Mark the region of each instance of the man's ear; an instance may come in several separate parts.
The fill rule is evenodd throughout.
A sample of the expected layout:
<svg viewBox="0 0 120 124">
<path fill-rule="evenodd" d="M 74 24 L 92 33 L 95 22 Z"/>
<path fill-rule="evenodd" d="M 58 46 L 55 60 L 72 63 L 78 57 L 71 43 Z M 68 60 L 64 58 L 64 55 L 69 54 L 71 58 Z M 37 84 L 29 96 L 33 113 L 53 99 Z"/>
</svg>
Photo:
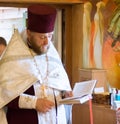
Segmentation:
<svg viewBox="0 0 120 124">
<path fill-rule="evenodd" d="M 31 31 L 28 29 L 26 30 L 27 36 L 27 42 L 29 47 L 31 47 L 31 45 L 30 40 L 29 40 L 31 35 Z"/>
<path fill-rule="evenodd" d="M 30 35 L 30 30 L 28 28 L 26 31 L 28 38 Z"/>
</svg>

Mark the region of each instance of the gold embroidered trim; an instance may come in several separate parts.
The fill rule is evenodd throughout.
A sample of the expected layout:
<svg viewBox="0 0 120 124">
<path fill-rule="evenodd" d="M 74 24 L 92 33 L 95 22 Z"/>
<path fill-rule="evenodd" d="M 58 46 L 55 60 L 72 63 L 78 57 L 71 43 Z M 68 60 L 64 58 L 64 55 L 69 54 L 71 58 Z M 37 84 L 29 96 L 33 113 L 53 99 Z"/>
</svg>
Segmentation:
<svg viewBox="0 0 120 124">
<path fill-rule="evenodd" d="M 25 56 L 22 55 L 20 56 L 12 56 L 5 58 L 1 59 L 0 61 L 0 65 L 6 62 L 18 60 L 27 59 L 31 59 L 29 58 L 33 59 L 33 57 L 29 55 L 23 55 Z"/>
</svg>

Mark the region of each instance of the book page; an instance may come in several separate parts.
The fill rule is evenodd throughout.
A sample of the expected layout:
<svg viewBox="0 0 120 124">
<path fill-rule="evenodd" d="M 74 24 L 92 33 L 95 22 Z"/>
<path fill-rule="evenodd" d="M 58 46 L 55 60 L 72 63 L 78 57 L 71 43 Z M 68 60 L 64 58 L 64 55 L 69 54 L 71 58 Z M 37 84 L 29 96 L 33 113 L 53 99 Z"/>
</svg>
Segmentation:
<svg viewBox="0 0 120 124">
<path fill-rule="evenodd" d="M 90 81 L 86 81 L 75 83 L 75 85 L 73 89 L 73 93 L 75 99 L 75 97 L 80 97 L 85 95 L 92 94 L 94 88 L 96 84 L 97 80 L 88 80 Z"/>
<path fill-rule="evenodd" d="M 73 90 L 73 97 L 70 97 L 62 99 L 58 102 L 61 102 L 59 103 L 68 102 L 68 100 L 76 101 L 76 99 L 78 103 L 78 100 L 81 100 L 79 99 L 87 95 L 92 94 L 94 88 L 96 84 L 97 80 L 87 80 L 89 81 L 77 82 L 75 84 Z"/>
</svg>

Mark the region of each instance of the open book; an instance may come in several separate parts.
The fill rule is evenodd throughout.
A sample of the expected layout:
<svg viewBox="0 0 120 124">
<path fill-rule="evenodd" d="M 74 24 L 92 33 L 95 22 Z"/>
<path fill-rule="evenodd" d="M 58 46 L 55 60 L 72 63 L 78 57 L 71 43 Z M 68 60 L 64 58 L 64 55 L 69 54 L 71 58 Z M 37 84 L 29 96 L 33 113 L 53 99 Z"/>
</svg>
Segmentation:
<svg viewBox="0 0 120 124">
<path fill-rule="evenodd" d="M 89 100 L 90 99 L 92 99 L 92 93 L 96 84 L 97 80 L 89 80 L 87 81 L 79 82 L 75 83 L 73 90 L 73 96 L 71 97 L 65 98 L 60 100 L 59 103 L 62 104 L 72 104 L 81 103 L 81 104 Z"/>
</svg>

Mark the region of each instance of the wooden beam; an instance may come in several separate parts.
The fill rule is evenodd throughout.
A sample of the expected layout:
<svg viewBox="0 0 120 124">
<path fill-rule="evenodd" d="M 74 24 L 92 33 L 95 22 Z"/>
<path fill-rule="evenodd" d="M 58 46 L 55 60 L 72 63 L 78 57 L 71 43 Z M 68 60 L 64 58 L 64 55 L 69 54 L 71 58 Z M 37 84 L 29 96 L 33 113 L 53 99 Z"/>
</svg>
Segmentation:
<svg viewBox="0 0 120 124">
<path fill-rule="evenodd" d="M 79 75 L 78 71 L 80 67 L 81 69 L 82 65 L 82 59 L 83 55 L 82 50 L 83 52 L 82 48 L 83 44 L 82 40 L 83 42 L 83 4 L 80 4 L 72 6 L 73 10 L 72 8 L 72 85 L 79 80 Z"/>
<path fill-rule="evenodd" d="M 19 4 L 23 3 L 21 4 L 28 3 L 41 3 L 54 4 L 72 4 L 83 3 L 82 0 L 0 0 L 0 4 L 4 4 L 7 3 L 7 4 L 11 3 L 15 4 L 16 3 L 21 3 Z"/>
</svg>

